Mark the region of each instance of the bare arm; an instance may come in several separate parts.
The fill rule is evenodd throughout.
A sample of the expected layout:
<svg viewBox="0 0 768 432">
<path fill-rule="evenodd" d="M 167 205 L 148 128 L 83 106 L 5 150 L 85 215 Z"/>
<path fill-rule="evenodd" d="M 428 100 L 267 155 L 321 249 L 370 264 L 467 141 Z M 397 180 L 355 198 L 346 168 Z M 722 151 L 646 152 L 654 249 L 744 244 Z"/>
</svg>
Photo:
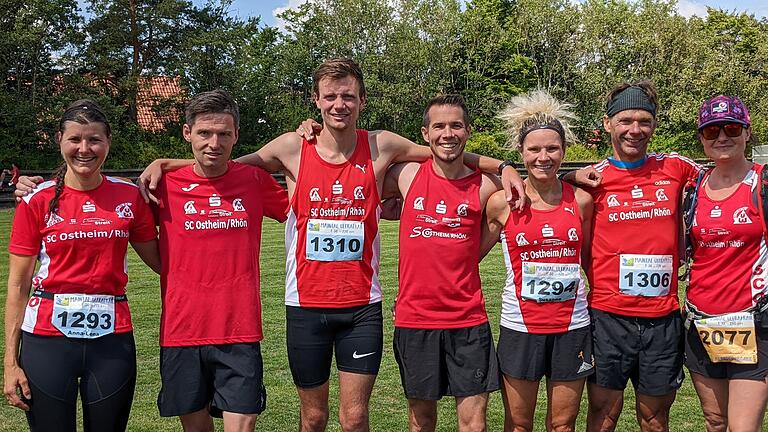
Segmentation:
<svg viewBox="0 0 768 432">
<path fill-rule="evenodd" d="M 158 203 L 158 199 L 151 193 L 156 190 L 158 184 L 164 172 L 176 170 L 194 164 L 194 159 L 157 159 L 147 166 L 138 178 L 137 183 L 141 195 L 147 203 L 151 202 Z"/>
<path fill-rule="evenodd" d="M 145 242 L 130 242 L 133 248 L 145 264 L 157 274 L 160 274 L 161 270 L 161 263 L 158 246 L 158 242 L 156 239 Z"/>
<path fill-rule="evenodd" d="M 480 256 L 481 260 L 488 254 L 499 240 L 500 235 L 506 222 L 510 212 L 510 208 L 507 202 L 503 191 L 498 191 L 492 195 L 488 200 L 485 211 L 485 222 L 482 228 L 482 232 Z"/>
<path fill-rule="evenodd" d="M 24 372 L 18 364 L 18 358 L 21 335 L 21 326 L 31 286 L 31 282 L 36 260 L 36 256 L 24 256 L 11 253 L 9 257 L 9 267 L 8 290 L 5 308 L 5 342 L 4 365 L 4 394 L 10 404 L 26 411 L 30 408 L 20 398 L 18 392 L 20 391 L 26 399 L 31 399 L 32 395 L 29 388 L 27 378 Z"/>
<path fill-rule="evenodd" d="M 579 207 L 582 226 L 582 241 L 581 260 L 582 268 L 586 271 L 591 264 L 591 252 L 592 230 L 593 204 L 593 200 L 590 194 L 581 189 L 575 189 L 575 198 Z"/>
<path fill-rule="evenodd" d="M 260 167 L 271 173 L 282 171 L 286 171 L 290 164 L 288 160 L 292 157 L 298 157 L 302 140 L 301 136 L 294 132 L 289 132 L 281 135 L 266 144 L 255 152 L 239 157 L 236 161 L 242 163 Z M 285 174 L 295 175 L 296 173 L 291 170 Z"/>
</svg>

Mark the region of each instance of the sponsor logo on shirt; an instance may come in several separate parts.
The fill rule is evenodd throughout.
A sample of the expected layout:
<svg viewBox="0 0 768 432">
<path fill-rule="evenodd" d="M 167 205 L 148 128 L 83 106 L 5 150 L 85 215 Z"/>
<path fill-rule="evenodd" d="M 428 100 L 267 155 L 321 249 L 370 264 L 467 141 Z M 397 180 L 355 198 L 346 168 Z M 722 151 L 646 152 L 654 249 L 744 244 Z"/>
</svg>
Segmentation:
<svg viewBox="0 0 768 432">
<path fill-rule="evenodd" d="M 608 207 L 616 207 L 620 206 L 620 202 L 619 202 L 616 194 L 610 194 L 612 195 L 608 195 L 607 200 Z"/>
<path fill-rule="evenodd" d="M 420 214 L 416 216 L 416 219 L 427 223 L 433 224 L 437 224 L 438 220 L 428 215 L 424 214 Z"/>
<path fill-rule="evenodd" d="M 715 206 L 710 212 L 710 217 L 713 218 L 718 218 L 722 216 L 722 210 L 718 207 L 720 206 Z"/>
<path fill-rule="evenodd" d="M 644 197 L 643 196 L 643 191 L 636 185 L 635 185 L 631 192 L 631 196 L 636 199 Z"/>
<path fill-rule="evenodd" d="M 96 210 L 96 206 L 92 203 L 89 201 L 86 202 L 86 203 L 82 205 L 82 211 L 85 213 L 95 212 Z"/>
<path fill-rule="evenodd" d="M 545 224 L 541 231 L 543 237 L 553 237 L 554 235 L 554 230 L 547 224 Z"/>
<path fill-rule="evenodd" d="M 516 240 L 517 246 L 525 246 L 530 244 L 525 237 L 525 234 L 523 233 L 518 233 L 516 236 Z"/>
<path fill-rule="evenodd" d="M 746 224 L 752 224 L 752 220 L 748 217 L 747 211 L 748 207 L 745 206 L 738 209 L 734 212 L 733 217 L 733 222 L 735 225 Z"/>
<path fill-rule="evenodd" d="M 424 210 L 424 197 L 418 197 L 414 200 L 413 209 L 418 210 Z"/>
<path fill-rule="evenodd" d="M 570 228 L 567 234 L 570 241 L 578 241 L 579 239 L 576 228 Z"/>
<path fill-rule="evenodd" d="M 343 186 L 338 179 L 332 186 L 332 194 L 337 195 L 339 195 L 343 193 Z"/>
<path fill-rule="evenodd" d="M 194 205 L 194 200 L 189 200 L 191 201 L 187 201 L 184 205 L 184 208 L 185 214 L 189 215 L 192 214 L 197 214 L 198 212 Z"/>
<path fill-rule="evenodd" d="M 665 193 L 665 191 L 662 187 L 662 189 L 658 189 L 656 192 L 656 200 L 659 201 L 668 201 L 668 198 Z"/>
<path fill-rule="evenodd" d="M 217 207 L 221 206 L 221 198 L 217 195 L 215 194 L 210 197 L 209 198 L 209 206 L 213 207 Z"/>
<path fill-rule="evenodd" d="M 341 196 L 337 196 L 337 197 L 332 198 L 331 202 L 334 204 L 345 205 L 349 205 L 353 204 L 353 201 L 345 197 Z"/>
<path fill-rule="evenodd" d="M 132 203 L 125 202 L 120 204 L 115 208 L 115 212 L 120 219 L 133 219 L 134 215 L 131 208 Z"/>
<path fill-rule="evenodd" d="M 84 218 L 82 222 L 82 225 L 110 225 L 111 221 L 106 219 L 94 217 L 89 217 L 91 218 Z"/>
<path fill-rule="evenodd" d="M 461 226 L 461 218 L 459 217 L 443 217 L 441 221 L 449 227 L 454 228 Z"/>
<path fill-rule="evenodd" d="M 671 183 L 671 181 L 667 180 L 659 180 L 654 183 L 655 186 L 668 185 L 672 184 Z"/>
<path fill-rule="evenodd" d="M 569 213 L 573 215 L 575 215 L 573 208 L 569 207 L 564 207 L 564 211 Z"/>
<path fill-rule="evenodd" d="M 46 214 L 45 219 L 47 229 L 48 228 L 64 221 L 64 219 L 57 214 L 55 213 L 48 213 L 50 214 Z"/>
<path fill-rule="evenodd" d="M 186 187 L 182 187 L 181 190 L 188 193 L 200 185 L 197 183 L 191 183 L 190 185 Z"/>
<path fill-rule="evenodd" d="M 358 186 L 354 188 L 354 199 L 359 200 L 365 200 L 364 190 L 364 186 Z"/>
<path fill-rule="evenodd" d="M 211 218 L 229 217 L 233 214 L 232 212 L 222 209 L 213 209 L 208 212 L 208 217 Z"/>
<path fill-rule="evenodd" d="M 436 205 L 435 211 L 436 213 L 441 214 L 446 214 L 447 210 L 447 207 L 443 199 Z"/>
<path fill-rule="evenodd" d="M 233 210 L 236 212 L 242 212 L 246 211 L 245 208 L 242 203 L 242 199 L 238 198 L 237 198 L 232 201 Z"/>
<path fill-rule="evenodd" d="M 470 204 L 464 203 L 457 205 L 457 215 L 460 216 L 467 216 L 467 210 Z"/>
<path fill-rule="evenodd" d="M 359 165 L 360 164 L 355 164 L 354 167 L 360 170 L 364 173 L 365 173 L 366 165 L 367 164 Z"/>
<path fill-rule="evenodd" d="M 309 192 L 310 200 L 310 201 L 314 202 L 318 202 L 322 200 L 319 194 L 319 188 L 315 187 L 316 188 L 311 188 Z"/>
</svg>

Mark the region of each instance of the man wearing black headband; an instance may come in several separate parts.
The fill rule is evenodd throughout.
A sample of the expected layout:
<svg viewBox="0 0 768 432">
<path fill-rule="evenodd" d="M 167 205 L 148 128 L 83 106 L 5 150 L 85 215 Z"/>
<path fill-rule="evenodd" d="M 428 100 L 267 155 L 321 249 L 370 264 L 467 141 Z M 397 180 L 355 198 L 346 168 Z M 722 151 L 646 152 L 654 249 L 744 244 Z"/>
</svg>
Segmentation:
<svg viewBox="0 0 768 432">
<path fill-rule="evenodd" d="M 657 95 L 652 82 L 645 81 L 634 84 L 621 83 L 608 96 L 604 126 L 611 138 L 613 155 L 593 167 L 602 178 L 601 184 L 588 189 L 594 200 L 592 263 L 588 276 L 591 288 L 588 299 L 592 314 L 596 373 L 589 378 L 588 391 L 589 396 L 588 431 L 611 431 L 615 429 L 623 406 L 623 394 L 628 380 L 632 380 L 636 393 L 637 417 L 642 431 L 668 430 L 669 409 L 682 382 L 681 319 L 677 294 L 677 275 L 681 229 L 680 204 L 684 186 L 701 168 L 692 161 L 675 154 L 647 154 L 647 148 L 656 127 Z"/>
</svg>

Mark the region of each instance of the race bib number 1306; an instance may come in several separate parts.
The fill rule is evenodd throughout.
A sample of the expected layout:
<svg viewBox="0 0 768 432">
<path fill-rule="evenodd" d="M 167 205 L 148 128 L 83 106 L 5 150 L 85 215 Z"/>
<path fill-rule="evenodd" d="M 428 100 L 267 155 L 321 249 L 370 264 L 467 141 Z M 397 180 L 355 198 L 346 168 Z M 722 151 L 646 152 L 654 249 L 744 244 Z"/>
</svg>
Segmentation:
<svg viewBox="0 0 768 432">
<path fill-rule="evenodd" d="M 619 287 L 621 293 L 627 295 L 652 297 L 668 295 L 672 281 L 673 273 L 673 255 L 655 255 L 621 254 L 619 258 L 620 262 Z"/>
</svg>

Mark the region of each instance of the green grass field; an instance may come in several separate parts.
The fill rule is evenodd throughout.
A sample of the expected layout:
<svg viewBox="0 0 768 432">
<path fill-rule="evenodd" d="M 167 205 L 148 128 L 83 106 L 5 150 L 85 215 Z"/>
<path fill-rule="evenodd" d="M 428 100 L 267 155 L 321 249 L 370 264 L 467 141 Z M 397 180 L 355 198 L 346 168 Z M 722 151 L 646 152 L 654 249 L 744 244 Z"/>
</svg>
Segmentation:
<svg viewBox="0 0 768 432">
<path fill-rule="evenodd" d="M 288 367 L 285 344 L 284 263 L 283 226 L 268 219 L 265 223 L 261 256 L 263 315 L 265 338 L 262 343 L 265 382 L 268 393 L 268 407 L 258 421 L 256 430 L 264 431 L 289 431 L 298 429 L 298 401 Z M 156 399 L 160 386 L 158 367 L 158 340 L 160 311 L 159 280 L 131 251 L 129 265 L 130 280 L 128 288 L 134 322 L 138 356 L 138 381 L 128 431 L 180 431 L 180 424 L 176 418 L 160 418 L 156 406 Z M 385 351 L 381 368 L 371 400 L 371 430 L 376 431 L 407 431 L 407 408 L 400 384 L 397 366 L 392 354 L 391 346 L 393 327 L 391 321 L 385 313 Z M 489 315 L 497 338 L 500 306 L 500 294 L 504 283 L 505 273 L 502 255 L 498 247 L 482 262 L 481 271 Z M 385 294 L 384 311 L 390 310 L 397 290 L 397 223 L 382 222 L 382 246 L 381 279 Z M 679 393 L 671 414 L 671 431 L 704 431 L 703 418 L 691 382 L 687 379 Z M 0 280 L 7 281 L 8 264 L 7 247 L 13 215 L 12 211 L 0 211 Z M 26 422 L 22 411 L 2 404 L 0 408 L 0 431 L 26 431 Z M 438 431 L 456 431 L 455 408 L 451 397 L 440 402 Z M 500 392 L 495 392 L 490 399 L 488 418 L 488 431 L 502 431 L 503 411 Z M 634 401 L 630 385 L 618 431 L 639 431 L 634 414 Z M 337 380 L 332 374 L 332 402 L 328 431 L 341 431 L 336 418 Z M 542 384 L 537 409 L 535 431 L 543 430 L 546 402 Z M 577 430 L 583 430 L 586 416 L 586 396 L 583 396 Z M 211 269 L 215 272 L 217 256 L 209 258 Z M 6 290 L 1 289 L 0 300 L 4 306 Z M 223 430 L 219 423 L 216 429 Z"/>
</svg>

